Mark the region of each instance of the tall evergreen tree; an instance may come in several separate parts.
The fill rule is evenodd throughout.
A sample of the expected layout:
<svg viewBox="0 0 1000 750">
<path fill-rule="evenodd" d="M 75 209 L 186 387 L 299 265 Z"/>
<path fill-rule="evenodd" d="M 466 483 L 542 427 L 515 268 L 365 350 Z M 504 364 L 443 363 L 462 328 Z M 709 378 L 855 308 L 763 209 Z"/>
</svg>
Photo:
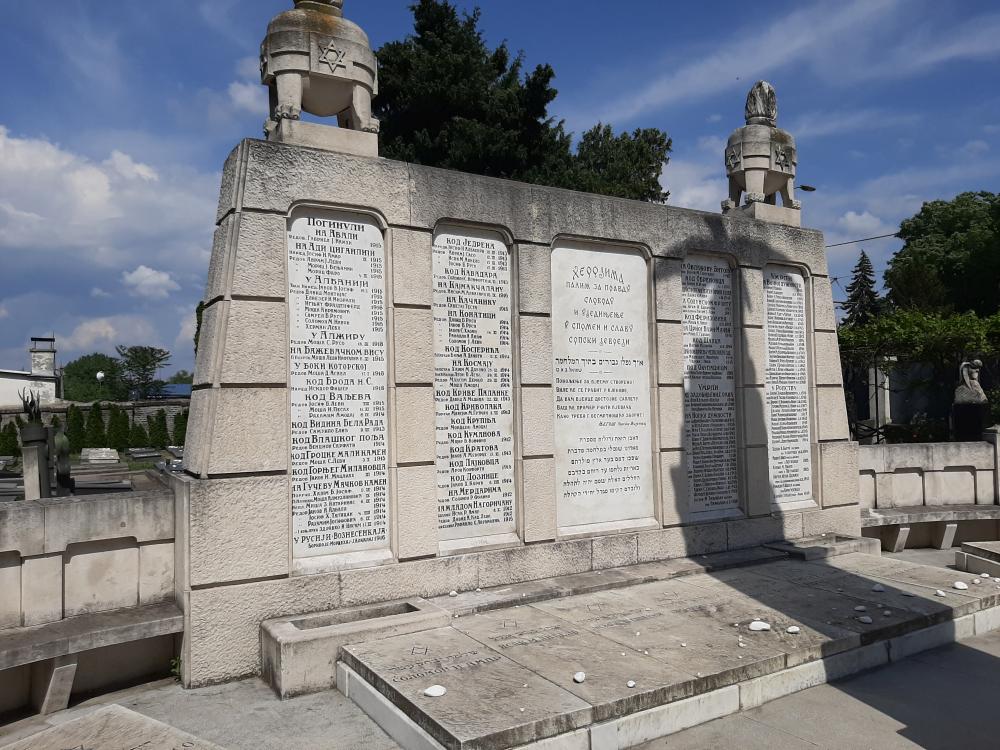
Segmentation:
<svg viewBox="0 0 1000 750">
<path fill-rule="evenodd" d="M 484 40 L 478 9 L 462 15 L 449 0 L 417 0 L 411 7 L 414 17 L 414 34 L 401 41 L 388 42 L 379 51 L 379 93 L 372 105 L 381 122 L 380 151 L 385 156 L 415 163 L 516 180 L 649 201 L 664 201 L 668 195 L 659 182 L 672 143 L 667 133 L 653 128 L 615 135 L 609 126 L 598 124 L 582 135 L 577 153 L 573 151 L 571 134 L 547 112 L 558 91 L 551 85 L 556 73 L 547 63 L 526 72 L 522 55 L 513 55 L 504 42 L 492 50 Z"/>
<path fill-rule="evenodd" d="M 112 403 L 109 408 L 108 424 L 107 429 L 107 437 L 108 447 L 113 448 L 119 451 L 123 451 L 129 447 L 129 421 L 128 416 L 124 409 Z"/>
<path fill-rule="evenodd" d="M 75 404 L 72 404 L 68 407 L 66 420 L 67 420 L 66 434 L 70 444 L 70 452 L 78 455 L 84 446 L 86 433 L 85 420 L 82 410 Z"/>
<path fill-rule="evenodd" d="M 145 428 L 141 423 L 133 419 L 130 429 L 129 436 L 129 447 L 134 448 L 146 448 L 150 447 L 150 442 L 149 437 Z"/>
<path fill-rule="evenodd" d="M 164 409 L 159 409 L 154 414 L 147 418 L 147 422 L 149 429 L 149 440 L 152 446 L 159 449 L 165 448 L 169 442 L 169 437 L 167 425 L 166 413 Z"/>
<path fill-rule="evenodd" d="M 0 430 L 0 455 L 7 456 L 13 456 L 15 457 L 20 455 L 20 448 L 18 432 L 14 421 L 8 421 Z"/>
<path fill-rule="evenodd" d="M 89 448 L 103 448 L 107 447 L 107 441 L 105 427 L 102 414 L 101 406 L 99 402 L 94 402 L 87 417 L 85 438 L 84 439 L 84 447 Z"/>
<path fill-rule="evenodd" d="M 858 326 L 863 325 L 879 314 L 881 306 L 881 301 L 876 290 L 874 270 L 869 257 L 866 252 L 862 250 L 858 261 L 852 272 L 852 279 L 846 288 L 847 294 L 847 299 L 844 306 L 846 313 L 843 324 L 849 326 Z"/>
<path fill-rule="evenodd" d="M 185 440 L 189 411 L 185 409 L 175 415 L 173 421 L 172 444 L 178 446 L 184 446 Z"/>
</svg>

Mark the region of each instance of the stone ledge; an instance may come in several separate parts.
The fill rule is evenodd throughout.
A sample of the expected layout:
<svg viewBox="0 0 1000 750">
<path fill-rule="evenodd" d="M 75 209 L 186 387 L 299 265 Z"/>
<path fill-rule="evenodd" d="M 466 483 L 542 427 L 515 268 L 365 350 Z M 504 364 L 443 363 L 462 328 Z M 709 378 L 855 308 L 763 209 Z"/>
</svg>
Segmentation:
<svg viewBox="0 0 1000 750">
<path fill-rule="evenodd" d="M 915 506 L 900 508 L 878 509 L 861 509 L 861 524 L 863 528 L 946 521 L 1000 520 L 1000 505 L 947 505 L 945 506 Z"/>
<path fill-rule="evenodd" d="M 183 614 L 173 601 L 149 606 L 115 610 L 79 616 L 44 625 L 6 630 L 0 633 L 0 670 L 7 669 L 44 660 L 113 645 L 183 632 Z"/>
</svg>

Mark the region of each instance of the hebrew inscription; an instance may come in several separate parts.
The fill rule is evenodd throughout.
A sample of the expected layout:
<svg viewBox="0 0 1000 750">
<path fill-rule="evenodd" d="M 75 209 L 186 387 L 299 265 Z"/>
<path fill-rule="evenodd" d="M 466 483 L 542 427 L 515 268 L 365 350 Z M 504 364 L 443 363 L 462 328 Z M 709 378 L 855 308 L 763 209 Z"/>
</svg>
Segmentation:
<svg viewBox="0 0 1000 750">
<path fill-rule="evenodd" d="M 684 444 L 690 508 L 694 512 L 738 507 L 738 490 L 736 444 L 735 366 L 733 320 L 733 273 L 729 264 L 721 258 L 692 255 L 684 262 L 682 279 L 684 383 Z"/>
<path fill-rule="evenodd" d="M 766 317 L 765 330 L 766 362 L 766 389 L 769 476 L 775 504 L 784 504 L 810 500 L 812 495 L 806 302 L 805 280 L 801 274 L 791 269 L 767 268 L 764 277 Z"/>
<path fill-rule="evenodd" d="M 633 251 L 557 245 L 551 255 L 553 357 L 554 361 L 555 455 L 558 525 L 568 526 L 634 519 L 653 516 L 653 491 L 651 450 L 648 273 L 645 258 Z"/>
<path fill-rule="evenodd" d="M 438 519 L 440 539 L 460 539 L 514 531 L 514 486 L 511 305 L 511 278 L 510 255 L 506 244 L 494 233 L 455 227 L 436 232 L 433 249 L 433 292 Z"/>
<path fill-rule="evenodd" d="M 289 224 L 288 247 L 293 555 L 305 557 L 378 548 L 389 545 L 387 513 L 387 353 L 385 307 L 385 254 L 382 232 L 368 216 L 306 207 L 298 211 Z"/>
</svg>

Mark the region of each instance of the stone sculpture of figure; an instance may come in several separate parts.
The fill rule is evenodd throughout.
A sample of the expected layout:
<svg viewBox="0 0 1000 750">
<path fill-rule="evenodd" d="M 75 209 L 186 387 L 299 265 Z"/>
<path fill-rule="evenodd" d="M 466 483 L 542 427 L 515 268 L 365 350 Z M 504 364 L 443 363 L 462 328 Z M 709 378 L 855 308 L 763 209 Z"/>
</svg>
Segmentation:
<svg viewBox="0 0 1000 750">
<path fill-rule="evenodd" d="M 59 496 L 70 495 L 75 488 L 75 481 L 71 476 L 70 451 L 70 444 L 63 427 L 59 427 L 53 439 L 53 443 L 56 455 L 56 475 L 57 491 Z"/>
<path fill-rule="evenodd" d="M 28 389 L 24 389 L 18 394 L 22 403 L 22 409 L 27 418 L 27 423 L 42 423 L 41 409 L 41 405 L 36 393 Z"/>
<path fill-rule="evenodd" d="M 989 401 L 980 383 L 980 371 L 983 366 L 981 360 L 976 359 L 970 362 L 966 361 L 962 362 L 959 369 L 960 377 L 960 382 L 955 391 L 954 404 L 984 404 Z"/>
<path fill-rule="evenodd" d="M 321 117 L 337 116 L 340 127 L 374 133 L 379 131 L 379 122 L 371 114 L 371 100 L 377 93 L 377 61 L 366 34 L 357 25 L 342 17 L 343 0 L 295 0 L 295 8 L 280 14 L 271 21 L 261 48 L 261 81 L 270 91 L 270 117 L 265 130 L 273 129 L 281 119 L 298 120 L 302 111 Z"/>
<path fill-rule="evenodd" d="M 723 212 L 739 207 L 741 195 L 745 192 L 747 205 L 755 202 L 776 204 L 776 196 L 780 193 L 784 208 L 800 209 L 800 202 L 793 198 L 797 159 L 794 138 L 787 132 L 776 126 L 777 112 L 775 89 L 765 81 L 757 81 L 748 94 L 745 107 L 746 125 L 734 131 L 729 138 L 724 155 L 729 185 L 729 199 L 722 203 Z"/>
</svg>

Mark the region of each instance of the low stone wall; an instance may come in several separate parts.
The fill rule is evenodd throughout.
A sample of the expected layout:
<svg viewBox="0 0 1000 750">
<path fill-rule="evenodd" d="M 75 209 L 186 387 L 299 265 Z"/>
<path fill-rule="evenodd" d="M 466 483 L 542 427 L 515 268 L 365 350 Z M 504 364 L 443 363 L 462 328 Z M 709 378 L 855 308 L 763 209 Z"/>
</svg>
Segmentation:
<svg viewBox="0 0 1000 750">
<path fill-rule="evenodd" d="M 165 410 L 168 420 L 168 429 L 172 427 L 174 417 L 190 407 L 190 399 L 177 399 L 150 400 L 131 402 L 114 402 L 126 411 L 130 417 L 147 427 L 149 418 L 161 409 Z M 42 405 L 42 413 L 43 421 L 47 424 L 51 422 L 52 416 L 58 416 L 61 423 L 65 425 L 66 421 L 66 414 L 71 402 L 62 401 L 57 404 Z M 0 427 L 22 414 L 21 406 L 1 406 L 0 411 Z M 75 403 L 85 414 L 89 413 L 92 403 Z M 105 405 L 102 413 L 105 423 L 107 423 L 109 412 Z M 106 404 L 112 402 L 102 402 Z"/>
<path fill-rule="evenodd" d="M 859 497 L 862 508 L 892 508 L 931 505 L 935 506 L 946 505 L 995 504 L 997 500 L 997 446 L 986 441 L 972 442 L 872 445 L 859 445 Z"/>
<path fill-rule="evenodd" d="M 10 628 L 41 625 L 88 613 L 153 604 L 174 599 L 174 495 L 165 488 L 150 491 L 0 503 L 0 634 Z"/>
</svg>

